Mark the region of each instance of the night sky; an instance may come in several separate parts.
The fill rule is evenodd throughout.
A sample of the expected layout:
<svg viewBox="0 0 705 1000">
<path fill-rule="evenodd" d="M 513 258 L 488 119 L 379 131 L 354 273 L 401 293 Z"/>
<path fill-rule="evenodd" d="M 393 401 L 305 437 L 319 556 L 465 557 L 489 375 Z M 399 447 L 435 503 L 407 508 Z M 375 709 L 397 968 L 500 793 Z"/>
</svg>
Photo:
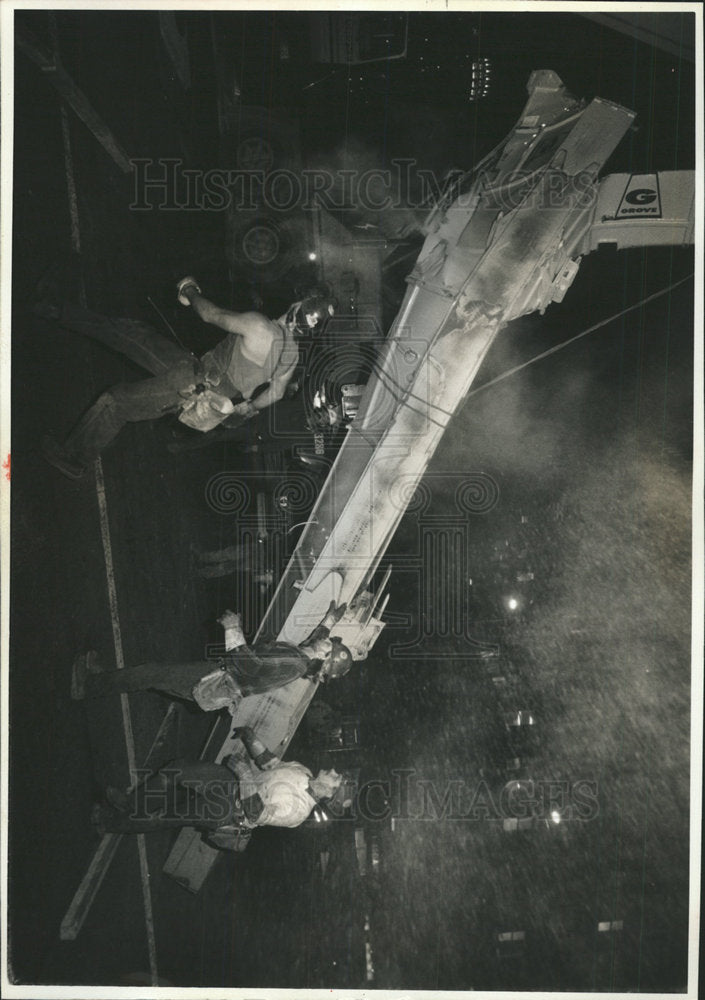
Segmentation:
<svg viewBox="0 0 705 1000">
<path fill-rule="evenodd" d="M 385 559 L 393 564 L 386 629 L 370 657 L 321 697 L 337 711 L 360 719 L 366 830 L 379 843 L 379 865 L 365 880 L 356 875 L 349 823 L 339 822 L 324 843 L 316 831 L 261 831 L 244 857 L 226 858 L 199 897 L 193 898 L 160 874 L 170 841 L 156 834 L 149 846 L 160 975 L 176 986 L 365 988 L 363 922 L 369 921 L 376 990 L 684 991 L 687 983 L 690 774 L 690 658 L 693 317 L 692 247 L 604 250 L 586 258 L 563 303 L 516 321 L 498 335 L 466 403 L 453 419 Z M 316 170 L 390 168 L 402 157 L 415 161 L 395 209 L 348 203 L 338 217 L 404 241 L 407 259 L 384 274 L 384 320 L 393 320 L 419 241 L 421 171 L 468 168 L 493 148 L 520 116 L 531 70 L 553 68 L 576 97 L 600 96 L 637 111 L 637 120 L 606 166 L 605 173 L 694 168 L 695 66 L 574 14 L 410 14 L 407 58 L 378 64 L 332 67 L 311 60 L 310 14 L 279 13 L 183 14 L 193 63 L 190 88 L 180 92 L 158 41 L 155 13 L 71 12 L 55 17 L 64 64 L 132 156 L 179 157 L 197 170 L 228 164 L 228 146 L 217 141 L 212 36 L 244 103 L 296 124 L 301 163 Z M 107 352 L 48 326 L 29 313 L 38 280 L 71 250 L 58 101 L 36 67 L 16 53 L 13 309 L 13 521 L 12 525 L 10 929 L 16 982 L 125 985 L 148 966 L 135 850 L 124 844 L 78 942 L 59 943 L 56 928 L 96 843 L 87 816 L 101 786 L 125 773 L 118 707 L 92 718 L 68 699 L 71 660 L 82 647 L 112 650 L 101 548 L 91 484 L 64 482 L 38 456 L 38 438 L 49 429 L 62 434 L 103 387 L 139 371 Z M 242 594 L 239 580 L 202 581 L 194 577 L 192 547 L 233 543 L 234 520 L 204 504 L 204 486 L 222 469 L 252 473 L 242 452 L 226 446 L 174 456 L 165 449 L 173 429 L 164 422 L 129 427 L 104 458 L 127 661 L 195 657 L 215 634 L 213 618 Z M 308 276 L 304 266 L 268 281 L 258 272 L 230 280 L 222 213 L 130 213 L 131 187 L 84 128 L 71 121 L 88 302 L 99 311 L 151 317 L 145 296 L 152 295 L 196 351 L 214 340 L 173 307 L 173 281 L 191 271 L 225 304 L 277 314 Z M 507 833 L 490 812 L 469 815 L 479 790 L 498 793 L 516 757 L 523 777 L 547 787 L 592 789 L 589 814 L 554 817 L 556 803 L 530 829 Z M 156 695 L 135 699 L 135 738 L 148 748 L 165 705 Z M 196 753 L 205 730 L 199 715 L 182 709 L 169 751 Z M 611 316 L 602 328 L 486 389 L 482 385 Z M 472 63 L 492 60 L 489 96 L 468 102 Z M 17 22 L 49 42 L 47 11 L 18 14 Z M 458 501 L 464 483 L 492 498 L 477 511 Z M 534 716 L 530 734 L 506 724 L 519 711 Z M 314 760 L 300 731 L 291 756 Z M 334 859 L 326 877 L 316 865 L 325 845 Z M 673 284 L 673 290 L 631 311 L 623 311 Z"/>
</svg>

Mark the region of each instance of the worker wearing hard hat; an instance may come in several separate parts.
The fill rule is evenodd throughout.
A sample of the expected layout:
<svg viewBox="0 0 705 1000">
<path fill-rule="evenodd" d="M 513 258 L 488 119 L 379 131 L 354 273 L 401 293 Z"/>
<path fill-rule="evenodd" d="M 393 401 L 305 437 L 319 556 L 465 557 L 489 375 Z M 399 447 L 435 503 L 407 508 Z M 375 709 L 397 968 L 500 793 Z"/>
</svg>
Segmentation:
<svg viewBox="0 0 705 1000">
<path fill-rule="evenodd" d="M 203 296 L 195 278 L 188 276 L 179 282 L 176 294 L 181 305 L 192 307 L 202 321 L 224 330 L 229 335 L 199 360 L 182 346 L 167 339 L 147 324 L 133 319 L 111 319 L 67 304 L 37 303 L 34 308 L 36 314 L 90 337 L 123 354 L 152 373 L 152 378 L 121 383 L 106 390 L 82 417 L 63 443 L 48 434 L 42 440 L 44 457 L 64 475 L 75 480 L 83 476 L 90 465 L 128 422 L 157 419 L 168 413 L 178 413 L 179 420 L 198 431 L 207 432 L 233 416 L 246 420 L 282 398 L 300 359 L 296 339 L 334 313 L 334 301 L 316 294 L 293 304 L 283 316 L 273 320 L 256 311 L 237 312 L 218 306 Z"/>
<path fill-rule="evenodd" d="M 343 615 L 346 606 L 337 608 L 332 603 L 325 618 L 304 643 L 299 646 L 279 641 L 258 642 L 251 646 L 246 643 L 239 614 L 227 610 L 219 619 L 225 631 L 225 654 L 217 662 L 201 661 L 178 663 L 154 662 L 117 670 L 105 670 L 95 651 L 82 654 L 74 660 L 71 691 L 72 699 L 78 700 L 139 691 L 154 690 L 172 697 L 195 701 L 203 710 L 212 711 L 227 707 L 233 712 L 243 697 L 272 690 L 299 678 L 308 678 L 315 682 L 344 675 L 352 664 L 352 653 L 330 631 Z"/>
<path fill-rule="evenodd" d="M 237 750 L 221 764 L 199 761 L 176 760 L 151 775 L 129 794 L 110 787 L 106 793 L 107 804 L 97 804 L 93 811 L 93 821 L 101 832 L 145 832 L 188 825 L 204 831 L 209 842 L 220 849 L 239 850 L 252 829 L 263 826 L 297 827 L 307 819 L 317 804 L 341 797 L 346 805 L 344 776 L 331 769 L 321 769 L 315 777 L 308 768 L 295 761 L 282 761 L 265 748 L 250 727 L 234 730 L 240 741 Z"/>
</svg>

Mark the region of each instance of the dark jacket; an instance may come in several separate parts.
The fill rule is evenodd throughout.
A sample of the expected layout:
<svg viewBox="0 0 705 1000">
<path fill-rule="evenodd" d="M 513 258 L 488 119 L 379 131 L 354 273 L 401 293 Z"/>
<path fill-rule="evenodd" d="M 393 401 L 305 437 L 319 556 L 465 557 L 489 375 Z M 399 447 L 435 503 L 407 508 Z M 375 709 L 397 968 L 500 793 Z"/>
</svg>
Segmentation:
<svg viewBox="0 0 705 1000">
<path fill-rule="evenodd" d="M 263 693 L 284 685 L 305 675 L 314 663 L 299 648 L 289 643 L 278 641 L 259 643 L 254 647 L 244 645 L 226 653 L 223 659 L 223 664 L 242 691 L 244 696 Z"/>
</svg>

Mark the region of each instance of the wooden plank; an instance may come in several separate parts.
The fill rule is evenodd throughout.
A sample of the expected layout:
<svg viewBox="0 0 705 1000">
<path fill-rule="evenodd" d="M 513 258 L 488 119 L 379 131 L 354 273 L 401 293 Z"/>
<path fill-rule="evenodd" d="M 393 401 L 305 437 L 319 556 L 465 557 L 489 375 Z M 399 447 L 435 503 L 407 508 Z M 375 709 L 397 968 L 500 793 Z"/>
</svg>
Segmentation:
<svg viewBox="0 0 705 1000">
<path fill-rule="evenodd" d="M 106 833 L 102 839 L 60 925 L 60 940 L 74 940 L 80 931 L 114 856 L 123 835 L 118 833 Z M 145 760 L 144 767 L 148 765 L 155 751 L 163 745 L 166 734 L 175 714 L 175 703 L 170 703 Z"/>
<path fill-rule="evenodd" d="M 60 926 L 60 940 L 73 940 L 77 937 L 111 863 L 123 835 L 118 833 L 107 833 L 103 837 L 63 919 Z"/>
<path fill-rule="evenodd" d="M 95 461 L 96 488 L 99 512 L 99 518 L 103 548 L 116 663 L 118 669 L 124 669 L 124 659 L 113 560 L 106 493 L 101 456 Z M 150 876 L 144 834 L 139 832 L 136 838 L 140 871 L 151 978 L 153 986 L 158 979 L 156 944 L 150 883 Z M 136 774 L 136 760 L 134 739 L 128 694 L 122 692 L 120 696 L 127 758 L 130 776 Z M 167 711 L 153 744 L 158 742 L 160 735 L 170 716 Z"/>
<path fill-rule="evenodd" d="M 126 173 L 133 171 L 130 159 L 113 134 L 95 110 L 86 96 L 60 64 L 58 58 L 48 52 L 32 34 L 23 27 L 15 25 L 15 37 L 18 48 L 40 68 L 48 81 L 59 93 L 88 128 L 121 170 Z"/>
<path fill-rule="evenodd" d="M 189 52 L 187 36 L 180 33 L 177 26 L 176 17 L 173 12 L 160 12 L 158 16 L 161 38 L 172 65 L 185 92 L 191 87 L 191 78 Z"/>
</svg>

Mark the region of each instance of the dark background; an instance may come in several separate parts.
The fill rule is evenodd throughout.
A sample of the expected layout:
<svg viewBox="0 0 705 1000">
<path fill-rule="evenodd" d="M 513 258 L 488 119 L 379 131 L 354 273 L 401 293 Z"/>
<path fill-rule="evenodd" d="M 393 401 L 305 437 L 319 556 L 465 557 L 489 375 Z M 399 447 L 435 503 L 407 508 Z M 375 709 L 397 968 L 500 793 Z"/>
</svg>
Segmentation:
<svg viewBox="0 0 705 1000">
<path fill-rule="evenodd" d="M 469 400 L 450 426 L 388 556 L 394 565 L 387 628 L 369 660 L 321 696 L 334 711 L 359 719 L 363 778 L 387 781 L 395 809 L 395 769 L 407 769 L 442 793 L 449 781 L 502 783 L 507 760 L 518 756 L 528 778 L 598 782 L 599 815 L 589 822 L 545 823 L 511 834 L 496 824 L 438 817 L 366 823 L 380 858 L 363 878 L 356 867 L 351 821 L 293 831 L 259 830 L 245 855 L 223 857 L 199 896 L 193 897 L 160 873 L 172 838 L 154 833 L 148 844 L 160 976 L 179 986 L 364 987 L 364 938 L 371 940 L 376 988 L 683 991 L 687 974 L 690 744 L 690 546 L 693 344 L 691 281 Z M 173 303 L 173 282 L 192 271 L 215 301 L 277 314 L 317 273 L 293 252 L 282 269 L 246 267 L 228 249 L 237 220 L 223 212 L 131 212 L 132 184 L 68 110 L 81 232 L 80 261 L 72 260 L 59 98 L 40 69 L 16 52 L 12 369 L 13 488 L 10 671 L 10 966 L 16 982 L 120 985 L 148 968 L 136 846 L 125 839 L 76 943 L 59 942 L 58 926 L 97 842 L 88 814 L 104 783 L 128 781 L 118 702 L 86 707 L 69 700 L 71 662 L 82 648 L 114 657 L 94 482 L 67 482 L 41 460 L 38 440 L 50 429 L 61 435 L 107 384 L 141 376 L 131 364 L 30 314 L 31 303 L 46 292 L 76 300 L 81 276 L 91 308 L 155 320 L 148 294 L 197 354 L 218 338 Z M 574 14 L 411 14 L 406 60 L 336 68 L 312 61 L 310 14 L 179 14 L 191 59 L 191 86 L 182 88 L 162 47 L 156 14 L 80 11 L 55 15 L 63 64 L 132 157 L 179 157 L 192 168 L 229 165 L 237 152 L 238 104 L 230 140 L 219 136 L 215 94 L 237 79 L 241 103 L 298 126 L 296 143 L 274 127 L 266 134 L 277 154 L 318 168 L 389 166 L 395 157 L 411 157 L 440 178 L 449 167 L 468 167 L 490 150 L 519 118 L 531 69 L 552 68 L 578 97 L 602 96 L 638 111 L 637 123 L 608 163 L 608 172 L 694 168 L 694 66 Z M 194 549 L 232 544 L 242 527 L 235 515 L 208 502 L 208 482 L 226 470 L 252 484 L 267 471 L 257 456 L 225 444 L 176 456 L 167 451 L 177 425 L 168 420 L 128 428 L 103 457 L 125 662 L 199 657 L 219 635 L 213 618 L 225 608 L 244 604 L 248 633 L 255 629 L 264 597 L 243 574 L 205 582 L 197 576 Z M 691 273 L 692 250 L 656 248 L 588 257 L 564 302 L 509 326 L 493 346 L 477 385 Z M 385 271 L 385 321 L 394 317 L 418 241 L 409 209 L 378 215 L 351 204 L 347 221 L 374 224 L 388 239 L 406 238 L 407 263 Z M 197 713 L 180 707 L 163 756 L 198 752 L 208 725 Z M 147 751 L 166 704 L 154 694 L 131 698 L 138 757 Z M 469 514 L 454 501 L 458 484 L 477 474 L 497 485 L 498 501 L 486 514 Z M 468 102 L 470 63 L 489 57 L 493 83 L 484 101 Z M 515 743 L 504 717 L 522 709 L 536 717 L 533 739 Z M 52 30 L 48 12 L 20 12 L 15 21 L 49 45 Z M 305 725 L 290 753 L 312 765 L 323 759 Z M 496 936 L 516 930 L 526 936 L 509 954 Z M 623 921 L 620 932 L 598 933 L 599 921 Z"/>
</svg>

